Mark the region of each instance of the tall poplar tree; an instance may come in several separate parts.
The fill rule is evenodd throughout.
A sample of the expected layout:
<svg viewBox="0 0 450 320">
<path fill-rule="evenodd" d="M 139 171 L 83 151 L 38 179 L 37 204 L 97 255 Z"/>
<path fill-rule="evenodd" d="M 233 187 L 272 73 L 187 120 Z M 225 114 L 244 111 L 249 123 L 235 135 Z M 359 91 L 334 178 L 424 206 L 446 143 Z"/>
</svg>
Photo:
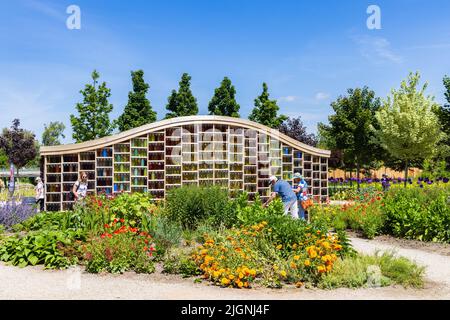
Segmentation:
<svg viewBox="0 0 450 320">
<path fill-rule="evenodd" d="M 255 107 L 249 116 L 249 120 L 265 125 L 272 128 L 278 129 L 283 122 L 288 118 L 283 115 L 278 115 L 279 107 L 277 104 L 276 100 L 270 100 L 269 98 L 268 87 L 266 83 L 263 83 L 263 91 L 261 95 L 257 97 L 254 101 Z"/>
<path fill-rule="evenodd" d="M 117 123 L 120 132 L 124 131 L 157 121 L 156 120 L 157 116 L 156 112 L 152 108 L 150 102 L 146 97 L 148 91 L 150 86 L 143 79 L 144 74 L 143 70 L 138 70 L 131 73 L 133 87 L 133 91 L 130 91 L 128 95 L 128 102 L 124 109 L 123 114 L 118 118 Z"/>
<path fill-rule="evenodd" d="M 190 88 L 190 82 L 191 78 L 187 73 L 183 73 L 179 86 L 178 92 L 174 90 L 172 92 L 168 99 L 168 103 L 165 108 L 169 111 L 166 115 L 166 119 L 177 117 L 194 115 L 198 114 L 198 108 L 196 99 L 193 95 Z"/>
<path fill-rule="evenodd" d="M 85 89 L 80 91 L 84 98 L 82 103 L 77 103 L 76 108 L 78 112 L 79 116 L 71 115 L 70 117 L 73 133 L 72 137 L 76 142 L 80 142 L 92 140 L 110 135 L 114 127 L 114 123 L 110 121 L 109 116 L 110 113 L 113 109 L 113 105 L 109 103 L 108 99 L 111 94 L 110 89 L 106 87 L 106 83 L 98 84 L 98 80 L 100 76 L 98 72 L 94 70 L 91 76 L 94 83 L 85 85 Z"/>
<path fill-rule="evenodd" d="M 239 112 L 240 106 L 236 101 L 235 98 L 236 91 L 229 78 L 225 77 L 222 81 L 220 87 L 215 89 L 214 95 L 209 103 L 208 110 L 209 110 L 209 114 L 214 115 L 234 117 L 240 118 Z"/>
</svg>

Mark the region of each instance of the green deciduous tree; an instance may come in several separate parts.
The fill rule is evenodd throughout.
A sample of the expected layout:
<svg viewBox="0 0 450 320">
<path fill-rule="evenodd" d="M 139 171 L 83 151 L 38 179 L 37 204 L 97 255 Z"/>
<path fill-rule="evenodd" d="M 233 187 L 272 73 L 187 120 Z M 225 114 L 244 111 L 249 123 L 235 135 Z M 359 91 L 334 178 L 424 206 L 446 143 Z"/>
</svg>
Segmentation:
<svg viewBox="0 0 450 320">
<path fill-rule="evenodd" d="M 73 131 L 73 138 L 77 142 L 81 142 L 95 139 L 110 135 L 114 128 L 114 123 L 110 121 L 109 116 L 110 113 L 113 109 L 113 105 L 109 103 L 108 99 L 111 94 L 110 89 L 106 87 L 106 83 L 104 82 L 100 85 L 98 85 L 99 74 L 95 69 L 91 76 L 94 83 L 85 85 L 85 89 L 80 91 L 84 98 L 82 103 L 79 103 L 75 106 L 80 116 L 71 115 L 70 119 Z"/>
<path fill-rule="evenodd" d="M 268 87 L 266 83 L 263 83 L 263 91 L 261 95 L 256 98 L 254 103 L 255 107 L 249 116 L 249 120 L 265 125 L 272 128 L 278 129 L 283 122 L 288 118 L 283 115 L 278 115 L 279 107 L 277 104 L 276 100 L 270 100 L 269 98 Z"/>
<path fill-rule="evenodd" d="M 65 138 L 65 135 L 63 133 L 65 129 L 65 125 L 61 122 L 57 121 L 53 122 L 50 122 L 48 126 L 44 123 L 44 131 L 42 135 L 42 145 L 45 146 L 51 146 L 60 145 L 61 143 L 59 139 L 61 138 L 59 137 Z"/>
<path fill-rule="evenodd" d="M 133 91 L 129 92 L 128 97 L 128 102 L 124 109 L 124 113 L 117 120 L 118 127 L 121 132 L 147 124 L 156 121 L 157 114 L 152 108 L 150 102 L 146 97 L 146 95 L 149 89 L 149 85 L 143 80 L 144 73 L 142 70 L 131 72 L 133 87 Z"/>
<path fill-rule="evenodd" d="M 347 169 L 351 169 L 356 168 L 358 181 L 359 180 L 361 167 L 370 165 L 377 157 L 381 148 L 373 139 L 374 134 L 371 128 L 376 125 L 374 116 L 376 111 L 380 108 L 380 99 L 375 97 L 375 92 L 366 87 L 361 88 L 347 89 L 347 96 L 341 96 L 335 101 L 330 103 L 335 113 L 328 117 L 329 121 L 329 125 L 320 124 L 319 126 L 322 137 L 327 139 L 330 148 L 343 151 L 343 159 Z"/>
<path fill-rule="evenodd" d="M 31 161 L 35 160 L 38 154 L 38 144 L 33 133 L 24 129 L 20 128 L 20 119 L 14 119 L 13 124 L 10 129 L 5 128 L 0 136 L 0 148 L 7 155 L 9 163 L 13 163 L 16 168 L 17 176 L 19 175 L 19 170 L 25 166 Z"/>
<path fill-rule="evenodd" d="M 190 83 L 191 77 L 186 73 L 184 73 L 180 82 L 178 92 L 174 90 L 172 92 L 168 99 L 168 103 L 165 108 L 169 111 L 166 115 L 166 119 L 176 117 L 194 115 L 198 114 L 198 108 L 196 99 L 193 95 L 190 88 Z"/>
<path fill-rule="evenodd" d="M 209 114 L 214 115 L 234 117 L 240 118 L 239 112 L 240 106 L 236 101 L 235 98 L 236 91 L 229 78 L 225 77 L 222 81 L 220 87 L 215 89 L 214 95 L 209 103 L 208 110 L 209 110 Z"/>
<path fill-rule="evenodd" d="M 8 166 L 8 158 L 5 152 L 3 151 L 5 150 L 0 149 L 0 168 L 7 168 Z"/>
<path fill-rule="evenodd" d="M 443 79 L 443 83 L 445 87 L 446 91 L 444 94 L 447 101 L 445 104 L 437 106 L 434 110 L 435 114 L 437 115 L 441 125 L 441 129 L 446 135 L 439 145 L 439 158 L 441 159 L 436 159 L 439 163 L 443 158 L 446 163 L 447 170 L 450 170 L 450 77 L 446 76 Z"/>
<path fill-rule="evenodd" d="M 405 163 L 405 180 L 407 179 L 409 165 L 412 160 L 429 158 L 435 151 L 437 144 L 444 136 L 441 130 L 438 118 L 432 110 L 436 105 L 433 97 L 424 95 L 428 84 L 424 84 L 421 89 L 417 88 L 420 80 L 420 76 L 418 72 L 414 74 L 410 73 L 407 80 L 402 81 L 401 85 L 399 90 L 393 89 L 390 96 L 383 102 L 383 107 L 377 111 L 375 115 L 378 124 L 378 128 L 373 128 L 377 139 L 381 145 L 393 158 L 401 160 Z"/>
</svg>

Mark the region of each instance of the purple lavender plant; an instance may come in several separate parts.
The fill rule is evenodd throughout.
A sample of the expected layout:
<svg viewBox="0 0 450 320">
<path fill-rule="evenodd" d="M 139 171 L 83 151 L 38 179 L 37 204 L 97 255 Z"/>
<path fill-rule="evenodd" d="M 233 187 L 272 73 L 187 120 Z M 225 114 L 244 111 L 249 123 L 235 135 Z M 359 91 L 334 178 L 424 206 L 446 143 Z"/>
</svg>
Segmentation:
<svg viewBox="0 0 450 320">
<path fill-rule="evenodd" d="M 29 218 L 37 213 L 37 209 L 33 206 L 26 204 L 18 204 L 13 201 L 5 204 L 0 205 L 0 224 L 5 226 L 8 231 L 12 226 L 21 222 Z"/>
</svg>

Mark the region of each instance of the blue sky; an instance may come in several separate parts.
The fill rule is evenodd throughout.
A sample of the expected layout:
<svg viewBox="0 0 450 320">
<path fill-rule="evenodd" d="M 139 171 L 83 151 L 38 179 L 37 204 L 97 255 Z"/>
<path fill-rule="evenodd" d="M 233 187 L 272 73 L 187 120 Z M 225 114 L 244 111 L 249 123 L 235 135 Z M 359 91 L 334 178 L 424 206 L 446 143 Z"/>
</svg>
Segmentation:
<svg viewBox="0 0 450 320">
<path fill-rule="evenodd" d="M 262 82 L 267 82 L 271 97 L 278 100 L 282 113 L 291 116 L 301 115 L 310 132 L 316 132 L 317 122 L 326 122 L 331 111 L 330 102 L 346 92 L 347 88 L 367 85 L 381 97 L 385 97 L 411 71 L 421 71 L 422 79 L 429 82 L 428 93 L 435 96 L 438 102 L 444 102 L 442 79 L 445 74 L 450 75 L 450 2 L 446 0 L 385 0 L 301 1 L 233 0 L 101 1 L 75 0 L 68 1 L 22 0 L 10 1 L 2 0 L 0 14 L 0 128 L 9 126 L 14 118 L 21 118 L 22 126 L 33 131 L 40 139 L 45 123 L 61 121 L 67 125 L 65 143 L 72 142 L 69 115 L 75 112 L 74 105 L 83 98 L 79 92 L 90 79 L 91 70 L 97 69 L 112 91 L 111 101 L 115 107 L 111 118 L 117 118 L 123 110 L 131 85 L 130 70 L 144 69 L 146 81 L 150 84 L 149 98 L 160 119 L 164 117 L 167 98 L 171 90 L 177 88 L 182 72 L 188 72 L 192 77 L 192 90 L 199 103 L 200 114 L 207 114 L 207 105 L 214 91 L 224 76 L 229 76 L 236 88 L 238 102 L 241 106 L 241 116 L 246 117 L 253 107 L 254 98 L 262 91 Z M 81 30 L 66 29 L 67 8 L 72 3 L 81 8 Z M 369 30 L 366 25 L 367 15 L 366 10 L 373 3 L 381 8 L 381 30 Z"/>
</svg>

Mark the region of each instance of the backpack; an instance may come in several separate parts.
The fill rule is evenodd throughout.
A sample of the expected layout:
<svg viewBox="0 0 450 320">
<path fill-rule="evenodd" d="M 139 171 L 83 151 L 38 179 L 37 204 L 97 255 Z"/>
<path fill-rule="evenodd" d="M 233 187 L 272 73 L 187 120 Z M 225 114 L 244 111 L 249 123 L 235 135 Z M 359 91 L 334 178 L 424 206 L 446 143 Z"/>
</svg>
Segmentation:
<svg viewBox="0 0 450 320">
<path fill-rule="evenodd" d="M 72 188 L 69 195 L 70 199 L 70 201 L 74 201 L 75 199 L 75 195 L 73 191 L 73 188 Z M 78 181 L 77 180 L 78 184 L 76 190 L 77 193 L 80 186 L 80 182 Z M 75 182 L 74 186 L 76 184 Z"/>
</svg>

